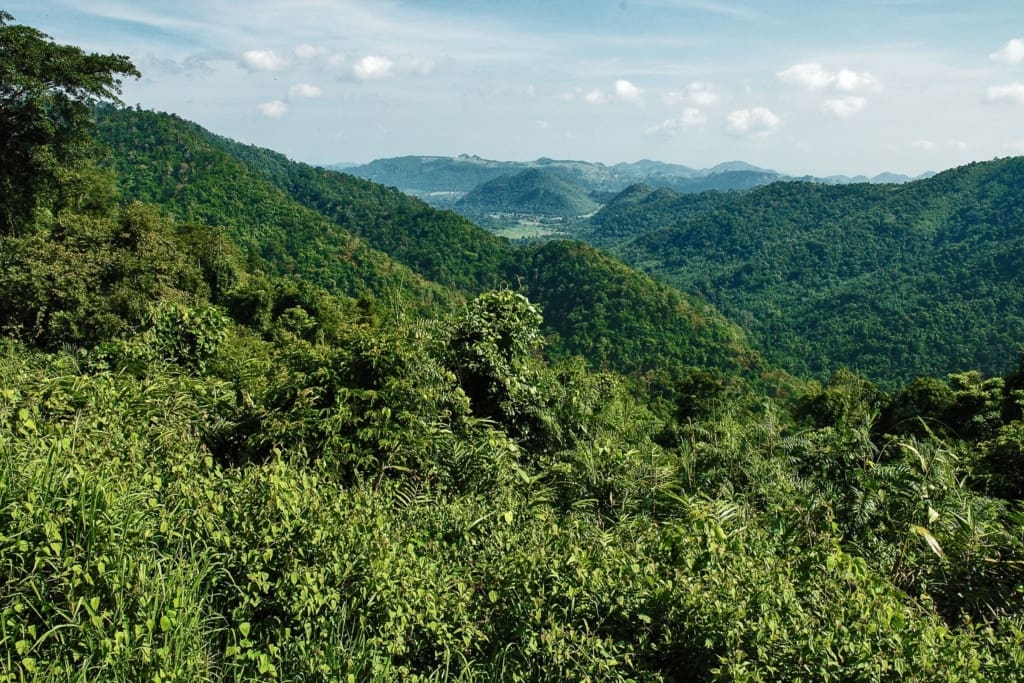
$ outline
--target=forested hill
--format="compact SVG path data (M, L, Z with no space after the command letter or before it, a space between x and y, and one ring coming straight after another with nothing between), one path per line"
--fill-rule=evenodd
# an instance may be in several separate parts
M218 139L192 123L175 116L106 106L96 110L98 139L113 149L108 161L114 166L121 192L125 198L157 204L174 214L180 220L225 227L233 240L246 252L261 259L264 267L281 274L296 274L332 291L350 296L398 297L420 301L421 310L427 310L449 299L450 293L384 254L315 210L297 203L269 180L258 175L224 149Z
M106 107L98 112L98 137L112 149L112 157L125 197L157 203L183 218L227 227L242 246L276 264L278 272L295 273L340 294L425 299L442 308L491 288L528 286L530 296L549 312L545 316L546 330L558 336L552 354L581 353L593 366L626 372L648 371L671 383L660 369L677 365L709 368L724 372L740 372L760 383L768 371L745 342L743 333L709 306L672 292L646 275L635 273L609 256L588 248L581 262L578 251L542 250L544 267L539 269L536 249L520 250L452 212L436 210L391 188L350 176L296 163L275 152L231 141L172 115ZM605 286L614 294L601 294L600 306L592 307L588 293Z
M538 169L528 169L514 175L500 177L482 184L464 196L454 207L462 213L518 213L549 216L575 217L595 212L600 205L589 197L584 189L550 172Z
M825 375L843 365L885 383L973 368L994 372L1006 371L1024 339L1024 158L1012 158L964 166L912 184L830 186L802 183L779 183L751 191L725 207L683 219L676 226L645 234L615 250L626 260L656 274L686 291L702 294L750 331L769 358L796 374Z
M652 230L677 224L687 217L715 209L735 200L740 196L740 192L721 192L713 190L704 192L681 194L667 187L655 188L645 183L630 186L614 197L578 231L579 237L592 244L602 247L611 246Z

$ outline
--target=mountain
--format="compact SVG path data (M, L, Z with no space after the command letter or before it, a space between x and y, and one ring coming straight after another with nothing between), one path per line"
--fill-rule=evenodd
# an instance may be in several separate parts
M103 106L96 110L96 139L112 148L109 162L116 172L121 193L127 199L158 204L182 221L225 227L231 238L253 259L259 259L269 271L281 274L296 274L331 291L355 297L412 297L427 309L451 298L451 293L387 255L315 209L302 205L267 177L253 171L231 152L242 148L174 115ZM392 212L415 211L420 203L396 191L389 191L350 177L352 188L349 198L339 208L348 211L354 220L369 213L393 223Z
M1024 338L1024 158L967 165L918 182L899 185L830 185L784 182L751 190L720 208L692 215L680 210L674 225L644 234L615 248L614 252L686 291L703 295L751 332L755 342L771 360L794 373L822 377L844 366L887 384L971 368L994 373L1008 370ZM642 224L643 208L633 212Z
M601 164L577 161L562 161L546 158L528 162L494 161L466 154L455 157L426 157L410 156L377 160L365 165L347 168L345 172L383 184L393 186L415 195L428 195L432 193L465 193L484 183L506 175L512 175L528 169L541 169L583 186L587 191L621 189L619 180L615 171Z
M715 369L730 375L743 375L764 386L772 374L760 355L752 350L744 332L702 300L685 296L673 289L585 244L568 241L553 241L527 248L523 255L522 278L525 293L544 310L548 328L559 336L563 352L592 359L597 367L614 368L635 374L641 373L655 377L680 364Z
M456 203L454 209L464 214L517 213L544 216L578 217L595 211L600 207L582 188L548 171L534 168L509 176L502 176L479 185Z
M97 138L111 148L110 162L117 171L123 197L156 203L182 220L224 227L243 249L274 273L298 275L335 293L386 301L415 302L424 314L457 307L466 298L487 290L528 282L530 296L552 311L546 318L546 331L559 339L553 354L582 354L592 365L622 371L707 363L724 371L741 368L754 380L767 372L738 329L710 307L677 293L667 294L664 286L648 276L633 272L612 257L588 248L581 268L579 254L551 248L539 269L537 251L518 249L453 212L437 210L394 189L348 175L294 162L275 152L229 140L172 115L108 107L97 110ZM569 293L589 291L597 280L623 278L625 272L634 273L613 288L616 294L593 309L563 300ZM546 186L566 184L559 177L537 170L530 172ZM588 325L566 327L564 315L571 310ZM614 350L631 349L636 353L609 353L606 346ZM632 319L633 327L621 327L618 321ZM658 304L668 297L672 306ZM644 339L633 338L643 329Z
M645 179L655 176L674 177L691 177L702 175L701 171L683 165L645 159L630 163L623 162L616 164L612 167L615 171L632 178Z
M456 157L432 157L410 156L376 160L366 165L339 169L357 176L395 187L429 201L447 201L446 193L467 193L479 185L505 175L513 175L522 171L536 169L547 171L579 186L588 193L618 192L637 182L661 186L671 186L682 192L697 192L709 189L741 189L783 177L776 172L738 161L723 163L709 169L693 169L682 165L646 160L609 166L599 163L545 158L524 162L494 161L471 155L461 155Z
M686 217L715 209L735 200L741 195L737 192L726 192L712 191L684 194L665 187L655 188L645 184L637 184L627 188L614 197L586 222L585 226L574 231L573 236L600 247L612 246L654 229L674 225Z

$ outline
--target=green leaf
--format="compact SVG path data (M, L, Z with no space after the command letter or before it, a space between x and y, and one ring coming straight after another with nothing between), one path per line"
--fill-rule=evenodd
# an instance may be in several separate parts
M243 622L238 626L239 630L244 637L248 637L251 629L251 626L249 622Z

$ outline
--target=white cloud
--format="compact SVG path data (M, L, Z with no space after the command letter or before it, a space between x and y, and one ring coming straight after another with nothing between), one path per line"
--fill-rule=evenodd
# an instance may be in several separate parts
M391 59L381 56L370 55L362 58L353 66L352 72L355 77L360 80L368 80L386 78L393 75L394 63Z
M934 142L930 140L917 140L910 143L910 146L916 149L929 152L937 149L938 145Z
M242 53L242 62L245 67L251 71L277 71L287 67L287 60L277 54L272 50L250 50Z
M588 104L606 104L609 100L608 95L599 89L595 89L584 94L583 99Z
M843 67L837 72L828 71L821 63L812 63L797 64L777 73L777 78L784 83L801 87L811 90L820 90L831 87L843 92L855 92L870 89L877 89L881 86L879 80L867 72L857 72Z
M643 90L628 80L619 79L615 81L614 86L615 97L621 100L634 102L639 100L643 94Z
M396 58L380 55L367 55L358 60L350 66L347 59L344 55L338 54L331 57L328 61L333 66L342 68L347 76L362 81L382 79L400 76L426 76L432 73L436 67L435 61L429 57L407 56Z
M867 72L858 73L848 69L841 69L836 76L836 89L845 92L854 92L877 87L878 83L877 79L871 74Z
M1014 82L1016 83L988 87L986 94L986 101L993 103L1005 102L1021 104L1024 104L1024 83Z
M670 135L689 128L707 123L707 117L700 109L692 107L686 107L682 112L680 116L676 118L666 120L662 123L647 129L647 134L666 133Z
M258 105L257 108L264 117L275 119L282 118L288 111L288 105L284 102L280 100L274 100L272 101L263 103Z
M852 96L847 96L839 98L826 100L821 107L823 111L839 118L850 118L863 111L867 104L867 99L862 97Z
M543 129L547 129L551 126L550 125L549 121L543 120L538 120L536 123L538 128Z
M292 99L301 98L314 98L319 97L322 93L321 88L315 85L304 83L292 85L288 93Z
M781 124L781 119L770 110L764 107L755 107L750 109L737 110L730 113L727 118L727 130L733 134L748 137L763 137L772 133Z
M836 75L828 71L820 63L800 63L776 73L777 78L785 84L796 85L812 90L824 89L836 81Z
M1015 65L1024 62L1024 39L1016 38L1007 42L1005 46L998 51L989 55L990 60L1011 65Z
M956 140L950 140L945 143L945 146L949 149L960 151L964 151L968 150L970 146L967 142Z

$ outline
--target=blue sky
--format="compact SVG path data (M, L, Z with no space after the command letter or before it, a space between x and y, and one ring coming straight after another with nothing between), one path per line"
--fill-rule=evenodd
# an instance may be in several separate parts
M920 173L972 161L1024 153L1024 2L1013 0L863 0L857 1L663 0L8 0L5 7L18 21L90 50L130 55L145 75L125 85L125 102L176 113L225 136L275 149L304 162L327 163L412 154L473 154L496 159L571 158L610 163L648 158L702 167L737 158L792 174Z

